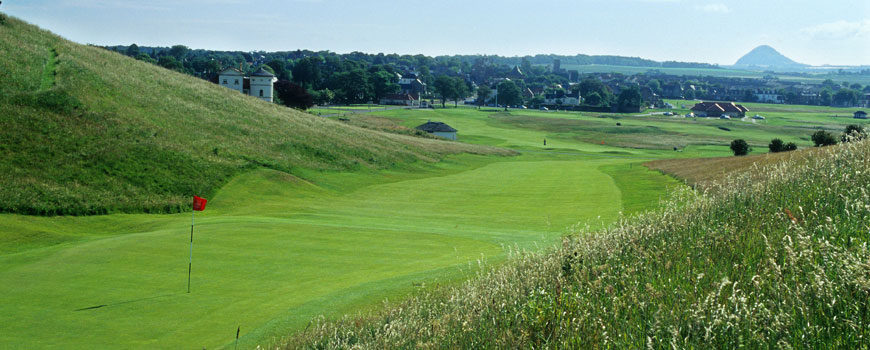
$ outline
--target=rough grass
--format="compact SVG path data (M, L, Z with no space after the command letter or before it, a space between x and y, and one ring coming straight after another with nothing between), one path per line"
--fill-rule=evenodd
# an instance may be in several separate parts
M707 188L735 173L744 172L750 172L757 177L764 177L761 169L767 166L791 159L796 160L805 159L819 150L811 148L791 152L769 153L744 156L680 159L669 159L657 160L644 163L646 167L680 179L693 188Z
M318 323L274 346L281 349L420 348L868 348L870 333L870 229L867 218L870 212L870 141L825 148L804 161L788 160L762 168L763 180L752 174L733 175L703 194L687 191L657 212L623 220L603 231L591 232L580 230L565 240L561 248L547 255L518 254L513 261L458 287L421 295L378 315Z
M344 170L389 168L420 161L431 162L440 160L444 155L466 152L481 154L512 154L505 150L365 130L260 101L203 81L101 49L72 43L11 17L0 29L0 139L0 212L46 215L82 215L121 212L176 212L186 210L191 194L210 195L231 177L253 168L264 167L291 173L299 169Z

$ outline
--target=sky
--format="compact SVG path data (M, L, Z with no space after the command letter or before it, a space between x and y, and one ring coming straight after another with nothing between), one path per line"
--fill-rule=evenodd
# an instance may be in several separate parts
M40 26L75 42L103 45L169 46L179 44L198 49L256 51L328 50L339 53L353 52L439 55L474 54L517 56L540 54L575 54L631 56L663 61L703 62L730 65L754 47L767 44L795 61L815 65L870 65L870 0L622 0L506 1L452 0L438 1L258 0L2 0L0 11Z

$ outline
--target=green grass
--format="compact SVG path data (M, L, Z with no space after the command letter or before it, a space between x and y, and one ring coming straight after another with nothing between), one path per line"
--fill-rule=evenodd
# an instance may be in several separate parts
M56 50L52 49L49 54L47 59L44 65L42 77L41 78L40 91L44 91L49 89L55 85L55 80L57 61L58 56Z
M399 110L376 112L371 114L392 118L399 124L412 128L430 119L445 122L458 130L459 141L523 150L535 150L550 149L554 152L576 152L629 157L674 158L730 156L729 146L731 141L740 138L747 140L753 148L753 153L765 153L770 139L777 138L796 143L801 148L812 146L810 135L819 128L840 134L848 124L862 124L867 128L868 121L851 118L854 109L846 108L761 104L747 104L750 117L757 113L765 116L766 120L753 122L752 118L726 120L654 115L565 112L548 112L528 110L507 112L492 110L478 110L471 108L449 108L430 110ZM676 106L684 105L689 108L694 105L693 101L670 100ZM685 114L689 109L678 109L673 112ZM660 112L665 110L652 110L645 113ZM672 147L677 147L680 152L674 152ZM349 116L352 121L359 117ZM542 145L545 138L548 145Z
M864 188L870 181L870 141L825 148L806 161L781 163L753 172L733 175L714 190L701 194L685 192L654 213L624 220L604 230L579 230L554 251L546 254L519 254L504 266L482 274L459 287L421 294L381 313L320 323L275 345L280 349L412 348L429 349L458 348L546 348L569 349L608 348L836 348L865 349L870 331L870 251L867 247L870 233L866 218L870 213L870 196Z
M610 176L619 187L624 215L629 216L642 213L649 210L651 201L656 201L663 202L671 198L667 197L674 192L680 187L680 183L676 179L670 178L663 180L657 177L655 172L642 165L641 163L622 163L607 165L600 167L599 170ZM669 190L662 191L663 186Z
M210 195L234 176L260 166L289 172L297 169L350 170L366 168L388 168L412 163L437 161L446 155L464 152L508 154L494 149L369 131L260 101L207 82L105 50L73 43L15 19L10 18L0 29L0 135L0 212L46 215L85 215L121 212L170 213L184 210L192 194Z
M300 329L317 315L337 316L370 308L386 297L398 299L424 285L430 285L460 278L474 270L466 264L482 258L494 264L504 259L507 246L528 249L556 244L567 228L578 224L599 227L617 219L620 211L653 207L655 200L640 204L635 197L629 209L623 206L621 194L643 186L648 198L664 197L672 180L648 171L622 179L610 176L599 168L625 164L626 160L531 155L511 158L454 156L438 164L405 171L321 172L318 185L275 170L261 169L234 178L211 198L207 210L196 217L192 294L185 294L189 215L120 215L49 218L1 214L0 290L6 307L0 321L8 325L0 334L0 342L23 348L90 348L116 345L169 348L217 348L230 344L235 328L241 324L246 348L292 329ZM101 309L75 310L105 304Z
M563 234L584 228L601 229L625 216L654 208L678 186L676 181L638 165L644 161L663 158L731 155L726 145L733 138L747 138L757 149L773 136L805 145L814 127L836 130L853 121L829 116L843 110L789 106L751 105L769 117L765 124L649 116L530 111L480 111L469 108L377 111L369 115L348 115L348 123L312 116L262 102L204 82L96 48L73 44L11 18L0 30L0 127L4 141L0 146L0 203L3 211L34 214L108 214L112 215L47 217L13 214L0 214L0 295L4 295L0 343L22 348L220 348L231 344L236 327L242 325L242 346L251 347L306 327L312 318L375 310L382 299L401 300L434 284L453 285L478 269L477 260L499 265L514 247L536 251L558 244ZM208 210L198 214L192 294L184 294L190 214L173 213L187 209L193 192L210 198ZM410 129L428 120L444 121L458 129L461 143L409 136Z

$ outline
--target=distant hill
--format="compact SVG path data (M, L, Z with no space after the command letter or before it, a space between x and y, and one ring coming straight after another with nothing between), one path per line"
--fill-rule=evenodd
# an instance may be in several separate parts
M758 68L777 69L785 69L804 68L809 66L807 65L796 62L783 55L770 46L762 45L754 49L742 57L735 63L734 67L750 68L754 67Z
M191 194L208 196L234 176L249 169L263 167L289 172L300 170L345 170L392 167L405 163L438 160L450 153L507 153L503 150L366 130L265 102L199 79L130 58L101 48L76 44L14 18L0 24L0 155L0 212L43 215L84 215L120 212L173 212L189 210Z

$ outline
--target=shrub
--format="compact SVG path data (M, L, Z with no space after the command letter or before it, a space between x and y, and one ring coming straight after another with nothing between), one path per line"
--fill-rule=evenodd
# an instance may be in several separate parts
M274 86L276 95L285 106L305 110L313 106L315 102L313 96L303 87L288 80L279 80Z
M837 141L833 134L823 130L818 130L811 137L816 147L833 145L837 144Z
M797 150L797 145L793 142L789 142L785 147L785 151L792 151Z
M740 156L748 154L751 148L745 140L741 139L737 139L732 141L730 147L733 152L735 156Z
M847 142L855 140L861 140L866 137L866 133L861 125L851 124L846 127L842 136L841 137L841 142Z
M771 140L768 147L770 152L775 153L782 152L786 150L784 142L780 139L776 138Z

